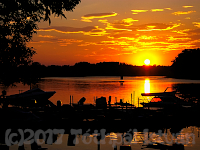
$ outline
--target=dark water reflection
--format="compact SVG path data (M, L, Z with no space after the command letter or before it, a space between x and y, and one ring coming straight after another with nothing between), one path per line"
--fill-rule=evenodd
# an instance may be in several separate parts
M193 97L199 98L200 80L188 80L168 78L155 76L151 77L145 76L140 77L124 77L123 82L119 82L121 81L120 77L88 77L56 78L44 78L38 83L34 86L40 88L45 91L56 91L56 93L50 100L56 104L57 100L61 100L64 104L68 104L70 100L70 95L72 96L75 103L81 98L84 97L86 98L86 103L94 103L95 98L103 96L107 98L110 96L112 97L112 103L121 99L128 102L133 102L137 106L138 102L137 100L141 95L141 93L148 92L163 92L167 87L179 87L178 90L183 93L184 93L184 97ZM187 127L183 125L176 128L172 128L162 132L168 133L164 137L160 138L155 134L159 131L150 131L152 134L152 141L154 142L157 140L162 140L162 138L172 138L171 134L175 133L175 134L180 132L174 140L184 141L189 143L181 143L185 145L185 150L195 150L200 149L199 127L195 123L194 126ZM95 143L91 143L90 146L80 143L74 148L66 147L66 142L60 145L44 146L49 148L49 150L58 149L62 150L66 149L76 149L74 150L83 149L96 149L97 147ZM138 150L142 148L142 144L144 140L144 132L139 132L135 132L135 139L132 140L132 149ZM0 88L2 90L7 90L7 95L16 94L22 91L30 90L30 87L26 85L25 86L19 83L16 87L10 87L5 89L2 85ZM102 149L113 149L110 144L102 145ZM119 133L112 133L113 140L118 140L115 136ZM198 114L193 114L197 116L196 121L197 123L199 119ZM169 88L168 91L172 91L174 88ZM63 138L68 138L68 135L64 135ZM194 133L194 136L190 137L191 133ZM9 149L15 149L14 146ZM160 122L158 121L156 124Z

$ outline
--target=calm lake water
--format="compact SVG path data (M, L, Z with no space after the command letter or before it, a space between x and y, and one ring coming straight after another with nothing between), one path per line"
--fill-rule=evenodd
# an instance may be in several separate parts
M61 100L64 104L68 104L70 101L70 96L73 96L73 102L76 103L83 97L87 98L86 99L86 103L91 103L92 105L97 97L105 96L107 100L110 95L112 98L112 104L122 99L126 102L132 103L138 106L138 97L141 97L141 93L158 92L163 92L167 87L171 87L177 84L196 83L200 84L200 80L188 80L180 79L166 78L162 76L141 76L139 77L124 77L123 80L125 82L121 82L120 77L59 77L43 78L39 83L33 86L40 88L45 91L56 91L56 94L49 99L56 105L57 100ZM190 126L192 127L183 128L177 139L183 139L179 143L183 143L185 146L185 150L200 150L200 141L199 132L200 128L195 126ZM82 136L77 138L81 141L75 147L71 147L67 146L67 139L69 135L65 134L62 139L63 140L62 144L58 144L48 145L43 144L42 147L48 147L49 150L63 150L68 149L77 150L81 149L88 150L96 150L97 146L94 141L89 144L90 145L81 142ZM30 89L30 87L19 83L14 87L10 87L6 88L0 85L0 90L7 90L7 95L16 94ZM135 132L135 137L132 141L132 150L138 150L142 148L142 138L144 141L144 132ZM113 133L113 135L106 137L106 144L101 144L101 149L105 150L109 150L114 149L111 144L110 140L120 140L121 136L117 133ZM10 150L17 150L17 146L15 145L10 147ZM25 145L26 150L30 149L30 145ZM92 139L92 141L96 138L91 136L86 140ZM165 131L169 136L171 135L170 131ZM168 91L172 91L172 88L169 88ZM191 133L195 135L191 137ZM152 139L156 139L157 135ZM117 144L119 150L119 144ZM110 138L113 137L113 139Z
M125 82L120 82L120 77L116 76L117 77L110 77L104 76L106 77L60 77L42 78L42 80L34 86L40 88L45 91L56 91L56 94L49 99L56 105L57 100L61 100L64 104L68 104L70 101L70 95L73 96L73 102L76 103L83 97L87 98L85 103L92 103L93 105L95 99L101 97L101 96L106 97L107 101L109 96L111 96L112 103L114 103L121 100L122 98L124 102L131 102L137 106L138 102L138 97L141 97L141 93L158 92L164 92L167 87L172 87L176 84L195 83L200 83L200 80L188 80L180 79L166 78L163 76L150 76L128 77L124 77L123 80ZM6 88L0 86L0 90L6 90L8 95L14 94L18 94L19 92L23 92L30 89L30 86L21 84L20 83L15 85L17 86ZM172 88L168 88L167 92L168 91L172 91Z

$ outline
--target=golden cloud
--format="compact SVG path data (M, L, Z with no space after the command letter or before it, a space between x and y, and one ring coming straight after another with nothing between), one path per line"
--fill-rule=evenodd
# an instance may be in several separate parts
M151 9L152 12L157 12L164 11L164 9Z
M97 43L93 42L86 42L77 46L84 46L95 45L99 45Z
M109 34L107 33L106 33L105 29L99 28L97 27L99 26L91 26L80 28L67 27L63 26L53 26L46 28L42 28L37 31L44 31L48 32L53 31L66 34L77 33L79 33L84 35L97 36L103 36Z
M187 19L188 19L188 20L192 18L188 17L184 18Z
M123 41L113 40L111 41L104 41L100 42L106 45L121 45L125 46L126 45L130 45L130 44L126 42L128 41Z
M192 6L181 6L184 8L190 8L194 6Z
M100 20L98 21L107 25L105 29L108 30L123 31L129 31L127 32L134 31L132 30L134 29L129 27L133 25L133 22L135 22L139 21L132 18L124 18L126 19L122 19L121 21L116 20L118 21L114 21L114 23L111 23L106 20Z
M183 49L187 49L193 47L191 46L195 46L196 45L191 45L191 43L175 43L168 45L168 48L171 50Z
M200 43L200 39L198 39L190 42L191 44L196 43ZM195 46L195 45L194 44L194 46Z
M192 29L186 29L182 30L176 30L170 31L175 33L187 35L187 32L191 30Z
M78 43L82 42L83 40L69 39L59 39L58 42L59 44L60 42L60 46L68 46L69 44Z
M120 37L117 39L125 39L131 41L133 41L137 38L129 37Z
M112 39L114 39L114 37L108 36L107 37L107 38Z
M170 8L163 8L167 10L173 10Z
M138 51L138 47L136 46L128 46L123 48L125 52L126 51L132 51L132 53L136 53Z
M102 20L98 20L98 22L106 24L108 23L108 20L106 19L100 19Z
M180 37L178 38L170 36L168 40L168 41L172 42L170 41L182 41L191 40L191 38L187 37Z
M179 27L181 24L182 23L169 25L162 23L151 23L153 24L148 24L142 25L138 27L137 31L163 31L170 30L174 28Z
M131 14L137 14L141 12L147 12L149 10L130 10L134 13Z
M59 43L60 46L66 46L70 44L77 43L79 43L83 41L84 40L70 39L62 39L56 38L52 40L47 40L43 41L45 40L37 41L31 41L30 43L36 44L35 43L39 44L50 43L55 43L53 44L58 43Z
M38 30L36 31L54 31L62 33L79 33L88 32L92 30L92 29L96 29L95 28L94 26L89 26L81 28L68 27L64 26L52 26L45 28L41 28Z
M190 29L184 32L190 35L200 35L200 28L196 29ZM198 37L199 38L200 40L200 37ZM194 23L193 22L193 24L194 24Z
M154 25L150 26L147 26L148 29L153 29L157 26L152 26Z
M139 39L148 40L152 40L157 39L156 36L149 36L143 35L139 37Z
M143 12L147 12L149 10L130 10L136 13Z
M194 25L195 23L194 27L195 26L199 28L200 28L200 22L193 22Z
M189 11L185 12L181 11L177 11L179 12L175 12L171 14L178 15L183 15L193 13L197 11Z
M133 31L131 29L121 28L117 27L113 27L115 26L115 24L107 23L107 27L106 28L107 30L111 30L124 31ZM120 25L121 25L121 24L120 23Z
M131 18L127 18L125 19L124 19L120 21L116 21L113 23L106 22L107 24L107 25L106 29L119 30L124 31L122 30L127 31L133 31L127 27L134 25L133 24L133 22L137 22L139 20L135 20Z
M38 35L38 37L51 38L55 38L55 36L47 35Z
M189 29L180 30L177 27L181 26L181 23L175 24L153 23L146 24L140 25L133 25L137 20L130 18L126 18L119 21L110 22L106 19L99 19L98 22L105 24L104 28L100 28L99 26L89 26L81 28L68 27L60 26L54 26L40 29L39 31L53 31L66 34L75 33L79 33L84 35L95 36L104 36L103 41L98 38L99 41L94 40L94 38L87 38L88 41L72 39L57 39L56 42L61 46L66 46L70 44L81 46L83 50L87 50L95 47L100 49L100 47L106 49L111 49L114 51L119 51L117 50L124 51L136 52L139 50L153 49L154 50L163 50L167 49L172 50L177 50L179 45L182 48L192 46L191 41L194 41L193 37L189 36L189 38L186 34L190 35L188 32ZM200 28L200 22L193 22L194 25ZM155 32L136 32L138 31L157 31ZM48 37L48 35L42 35L39 37ZM94 55L96 54L92 54L90 56ZM164 32L159 31L165 31ZM53 40L55 39L50 39Z
M91 30L91 31L83 33L85 34L83 35L96 36L103 36L108 34L110 33L107 33L105 29L101 28L100 28L97 26L94 27L96 28Z
M128 18L124 19L121 21L128 24L123 25L125 26L129 26L133 25L133 22L137 22L139 20L135 20L131 18Z
M93 22L90 20L97 18L103 18L115 16L118 14L114 12L112 13L103 13L89 14L85 15L80 18L82 18L81 21L86 22Z
M30 41L29 43L33 44L37 44L42 43L40 44L47 43L55 43L51 41Z

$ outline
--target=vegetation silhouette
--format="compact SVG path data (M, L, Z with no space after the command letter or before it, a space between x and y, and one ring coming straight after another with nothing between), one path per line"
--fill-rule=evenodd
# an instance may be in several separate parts
M198 48L196 49L187 49L183 50L172 62L174 63L171 65L172 69L172 75L170 76L177 78L195 79L200 79L200 73L198 69L200 65L199 57L200 55L200 49Z
M6 79L10 80L11 78L15 80L19 78L15 76L17 66L28 66L32 61L32 57L36 52L32 47L28 47L27 44L31 39L33 35L38 28L37 22L38 23L41 21L49 21L49 25L51 23L50 16L55 14L56 18L60 16L66 18L63 11L73 11L76 5L80 3L80 0L26 0L28 1L20 0L0 0L0 46L1 44L0 51L0 65L1 73L0 77L2 82L6 82L7 85L10 82L5 81Z
M42 65L38 62L33 63L27 67L21 66L17 69L19 69L19 76L21 76L25 78L27 76L32 76L32 78L51 77L74 77L95 76L148 76L146 75L153 76L165 76L169 74L170 72L170 66L135 66L123 63L115 62L102 62L94 64L90 64L89 62L81 62L77 63L73 66L65 65L61 66L57 65L52 65L48 66Z

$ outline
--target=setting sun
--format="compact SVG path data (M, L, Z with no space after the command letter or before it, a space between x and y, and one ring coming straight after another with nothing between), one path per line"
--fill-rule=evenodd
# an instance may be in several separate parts
M147 59L144 61L145 65L149 65L150 64L150 60L148 59Z

